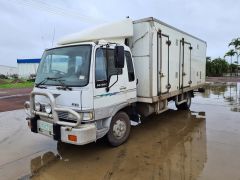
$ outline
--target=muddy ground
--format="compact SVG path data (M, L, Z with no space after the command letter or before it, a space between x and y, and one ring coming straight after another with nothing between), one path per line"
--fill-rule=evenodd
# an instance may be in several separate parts
M22 109L23 107L24 102L29 99L29 94L32 90L32 88L21 88L17 89L0 89L0 112L9 111L11 110Z
M114 148L109 147L105 141L101 141L83 146L76 146L56 142L49 138L42 135L31 133L27 126L25 119L25 115L23 110L18 110L0 113L0 179L98 179L141 179L194 180L192 179L210 180L214 179L223 180L227 179L236 180L240 179L240 98L240 84L215 84L209 86L203 94L197 93L192 103L191 111L177 111L173 103L169 103L170 109L166 112L157 116L152 116L145 120L138 126L132 127L131 135L128 141L120 147Z

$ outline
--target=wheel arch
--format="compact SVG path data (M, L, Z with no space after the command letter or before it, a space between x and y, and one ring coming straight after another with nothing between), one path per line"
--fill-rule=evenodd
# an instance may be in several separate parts
M130 120L133 114L133 109L134 105L132 104L126 103L122 103L124 104L121 104L115 107L111 114L111 116L104 121L104 125L107 127L109 127L112 119L118 112L122 111L126 113L129 116Z

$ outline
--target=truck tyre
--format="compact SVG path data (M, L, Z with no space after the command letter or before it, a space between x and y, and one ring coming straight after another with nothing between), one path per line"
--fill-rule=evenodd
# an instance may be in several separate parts
M191 104L191 96L189 93L186 100L187 100L187 101L183 103L178 105L175 101L175 104L178 110L188 110L190 108Z
M115 147L120 145L125 142L128 138L130 133L130 130L131 126L129 116L124 112L118 112L112 119L110 126L110 128L107 134L107 139L110 144L111 145Z

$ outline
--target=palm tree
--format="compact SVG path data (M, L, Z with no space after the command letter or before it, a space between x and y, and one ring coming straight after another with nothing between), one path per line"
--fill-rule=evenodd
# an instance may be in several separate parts
M236 54L237 54L236 50L235 52L234 49L230 49L225 55L224 58L227 56L231 57L231 63L232 65L232 57ZM231 67L230 74L232 77L232 66L230 65Z
M237 74L238 72L238 66L239 64L238 59L240 55L240 38L235 38L237 39L233 39L229 44L229 46L233 46L235 49L235 50L237 57Z

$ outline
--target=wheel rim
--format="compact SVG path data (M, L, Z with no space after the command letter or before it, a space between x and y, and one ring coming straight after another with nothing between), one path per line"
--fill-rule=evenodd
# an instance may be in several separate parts
M119 139L123 138L126 132L127 128L126 124L122 119L121 121L120 119L116 121L113 126L113 134L115 138Z

